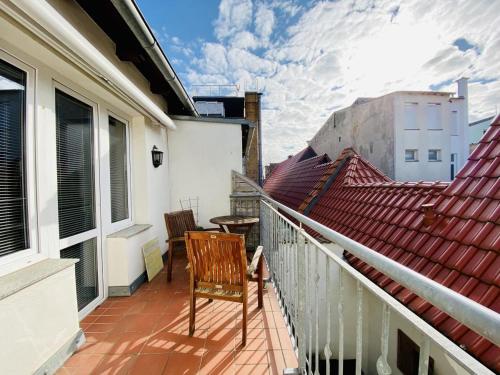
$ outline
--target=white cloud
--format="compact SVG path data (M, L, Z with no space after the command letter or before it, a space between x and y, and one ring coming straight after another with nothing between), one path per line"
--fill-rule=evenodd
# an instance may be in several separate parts
M275 21L274 13L272 9L267 6L263 3L259 3L257 9L255 16L255 28L256 34L260 36L263 45L266 46L268 45L270 37L274 27Z
M237 32L245 30L252 22L252 11L253 5L251 0L221 0L219 7L219 15L214 24L215 28L215 35L221 40L228 37Z
M264 162L279 161L302 148L334 110L349 105L358 97L382 95L395 90L429 90L429 86L442 82L453 81L461 76L470 76L470 121L493 114L500 99L500 1L478 0L473 1L459 0L455 1L413 0L402 2L394 0L311 2L308 8L301 7L294 2L273 0L255 2L222 0L219 7L219 16L215 24L215 34L220 43L204 43L202 57L196 61L196 68L188 72L189 83L239 83L242 88L253 89L258 85L264 96L263 126ZM452 44L459 38L465 38L474 48L462 51ZM454 92L457 86L453 83L440 89ZM294 24L289 22L293 16ZM289 25L284 31L283 25Z

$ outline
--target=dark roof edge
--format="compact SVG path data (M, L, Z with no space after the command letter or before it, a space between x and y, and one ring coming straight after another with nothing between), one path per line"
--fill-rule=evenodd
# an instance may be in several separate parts
M468 126L473 126L480 123L491 120L491 123L495 117L496 116L490 116L473 122L468 124L470 125Z
M183 115L169 115L170 118L174 120L189 121L203 122L214 123L220 123L240 125L247 125L250 127L256 127L255 123L242 118L243 119L235 119L208 117L199 117Z

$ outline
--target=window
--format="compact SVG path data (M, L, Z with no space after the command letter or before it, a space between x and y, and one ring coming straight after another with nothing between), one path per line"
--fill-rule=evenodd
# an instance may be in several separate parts
M414 162L418 161L418 150L414 149L409 149L405 150L405 161L408 162Z
M437 149L429 149L428 152L428 161L436 162L441 161L441 150Z
M127 170L128 166L127 145L127 128L126 124L110 116L109 119L110 160L110 176L111 210L111 221L114 223L129 218L128 197L128 175Z
M0 232L2 236L0 243L0 257L9 254L29 248L28 206L26 180L25 151L25 132L26 73L4 61L0 60L0 188Z
M398 329L397 346L397 366L403 375L418 375L420 349L418 345L412 340L402 331ZM432 375L434 372L434 361L432 357L429 357L428 375Z
M93 137L93 112L92 107L56 89L56 122L57 128L56 133L57 155L58 195L59 231L61 239L91 230L96 227L95 212Z
M438 103L430 103L428 104L427 105L427 128L430 130L440 130L442 129L441 122L441 105Z
M458 111L454 110L455 111L451 111L450 116L450 134L453 136L458 136L459 134L459 126Z
M405 103L404 106L404 129L409 130L418 130L417 121L417 113L418 103Z

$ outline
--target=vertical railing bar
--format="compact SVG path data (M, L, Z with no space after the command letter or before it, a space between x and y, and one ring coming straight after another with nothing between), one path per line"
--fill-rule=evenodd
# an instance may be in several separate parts
M311 247L309 243L306 245L308 268L307 266L308 287L307 292L308 290L308 296L307 300L308 306L308 346L309 350L308 357L309 373L313 374L312 373L312 328L312 305L311 292L312 288L311 257Z
M318 247L314 245L313 250L314 248L315 254L315 302L314 306L315 310L315 371L315 375L319 375L319 351L320 353L319 346L319 283L320 279L319 270L319 251Z
M355 375L361 375L362 363L362 343L363 335L362 337L363 323L363 288L361 283L358 279L357 284L357 314L356 337L356 366Z
M421 375L427 375L428 373L429 367L430 345L430 340L428 336L424 335L420 346L419 361L419 365L418 374Z
M302 370L306 370L306 334L305 329L306 289L306 270L305 257L306 253L304 232L303 228L298 235L298 249L297 262L298 271L297 275L298 293L298 315L297 319L298 331L298 358L299 366Z
M338 374L343 375L344 359L344 318L343 309L344 311L343 300L344 289L343 280L343 269L339 267L339 293L338 306L339 340L338 368Z
M332 355L331 346L331 299L328 295L328 291L330 286L330 261L331 263L330 257L327 257L325 276L325 295L327 303L327 333L326 344L324 349L324 353L326 362L326 375L330 375L330 359Z

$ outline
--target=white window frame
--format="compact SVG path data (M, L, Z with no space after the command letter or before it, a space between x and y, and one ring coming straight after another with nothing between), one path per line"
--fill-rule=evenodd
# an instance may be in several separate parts
M404 153L405 162L417 162L419 161L418 156L418 149L405 149L405 155ZM408 151L413 151L415 156L415 158L413 159L407 159L406 156L406 152Z
M442 108L441 103L427 103L426 108L427 130L430 131L441 131L443 130L442 117ZM429 109L432 108L438 108L438 127L434 128L433 126L431 129L429 118L430 114Z
M36 177L36 156L35 138L36 140L35 115L36 102L35 98L37 69L29 65L6 51L0 48L0 59L3 60L21 70L26 74L26 82L25 123L24 156L26 193L28 198L27 205L29 248L22 250L0 257L0 275L7 274L44 258L48 255L39 253L38 237L38 223L37 200Z
M106 146L109 150L109 117L112 117L124 123L126 127L127 168L128 209L129 218L116 222L112 222L111 209L111 193L110 170L106 177L108 180L108 191L109 201L107 204L109 211L109 222L107 223L109 227L109 233L113 233L126 228L133 224L132 190L132 173L131 150L131 140L130 121L112 111L109 108L106 112L106 118L107 122L106 124L108 131L108 141ZM108 155L107 165L109 166L110 162L109 157L109 152Z
M418 103L416 102L405 102L403 108L403 124L404 130L421 130L419 129L418 120ZM415 116L415 120L414 118L415 123L415 127L408 127L407 120L407 108L414 108L415 112L414 114Z
M442 150L440 149L428 149L428 161L431 162L441 162L442 160ZM430 156L431 151L435 151L436 153L436 159L431 159Z

